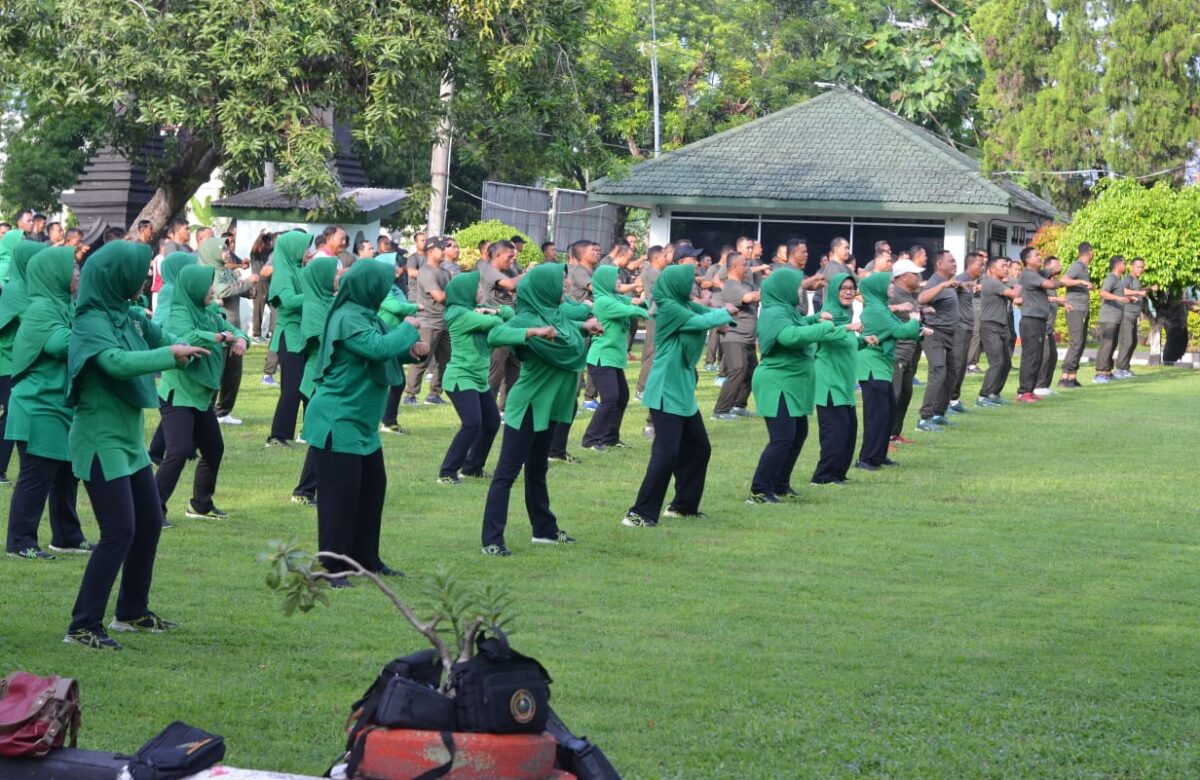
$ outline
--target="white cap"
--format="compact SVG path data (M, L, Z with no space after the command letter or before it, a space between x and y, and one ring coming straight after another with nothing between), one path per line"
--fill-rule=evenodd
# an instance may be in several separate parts
M892 275L892 279L908 273L914 273L919 275L922 273L922 269L910 260L901 260L893 264Z

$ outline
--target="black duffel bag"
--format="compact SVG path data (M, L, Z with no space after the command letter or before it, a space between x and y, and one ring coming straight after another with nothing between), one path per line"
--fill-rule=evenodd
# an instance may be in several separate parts
M430 649L395 659L385 667L375 682L353 706L351 719L356 721L355 732L368 725L387 727L440 731L456 731L455 702L438 692L443 666L434 650Z
M542 665L535 660L511 650L506 635L498 629L492 629L494 636L489 637L482 631L477 638L475 658L455 664L451 672L457 712L458 730L466 732L503 734L508 733L540 733L544 731L548 717L551 679Z
M207 769L222 760L225 754L224 738L207 732L176 720L139 749L127 766L127 770L134 780L173 780L195 774Z

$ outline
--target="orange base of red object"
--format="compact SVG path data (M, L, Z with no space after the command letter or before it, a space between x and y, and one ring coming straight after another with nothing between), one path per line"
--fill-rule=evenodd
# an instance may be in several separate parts
M519 734L501 735L455 732L453 736L455 748L454 764L443 780L574 780L574 775L554 769L556 746L554 739L547 734ZM369 732L357 776L365 780L410 780L443 765L451 758L439 732L396 729L390 730L380 729Z

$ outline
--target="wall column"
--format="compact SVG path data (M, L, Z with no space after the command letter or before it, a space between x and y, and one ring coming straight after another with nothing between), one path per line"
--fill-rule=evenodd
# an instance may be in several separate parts
M968 216L960 215L947 218L945 224L945 230L943 246L945 250L952 252L955 259L958 272L963 273L965 258L968 251Z
M665 246L670 240L670 210L653 207L650 212L647 246L660 245Z

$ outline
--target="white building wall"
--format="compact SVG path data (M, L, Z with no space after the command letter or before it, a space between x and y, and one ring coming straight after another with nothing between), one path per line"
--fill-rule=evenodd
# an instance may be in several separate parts
M648 246L659 245L665 245L670 242L671 216L671 211L662 209L660 216L657 209L651 213L649 221L648 242Z
M968 251L968 216L954 216L946 219L943 248L951 252L956 260L958 272L963 272L965 258Z

